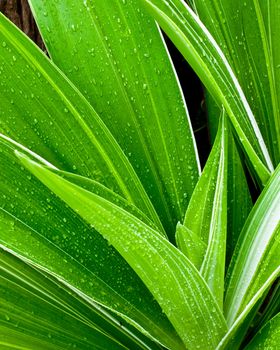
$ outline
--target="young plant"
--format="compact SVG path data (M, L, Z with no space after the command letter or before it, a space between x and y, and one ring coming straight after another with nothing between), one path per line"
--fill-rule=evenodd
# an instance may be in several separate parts
M171 349L276 349L280 341L279 291L280 193L280 69L280 47L277 36L280 24L280 8L276 1L191 0L188 5L182 0L120 0L50 1L28 0L48 51L48 57L2 15L0 15L0 75L1 79L0 138L1 179L0 196L0 283L1 293L0 344L2 349ZM161 31L170 38L204 84L209 132L215 141L202 172L193 131L180 85ZM250 193L252 189L258 194L254 204Z

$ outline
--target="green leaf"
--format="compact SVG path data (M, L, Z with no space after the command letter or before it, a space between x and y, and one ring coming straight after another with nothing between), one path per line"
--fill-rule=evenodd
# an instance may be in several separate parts
M92 228L37 180L27 172L14 154L14 149L22 149L10 141L1 138L0 147L1 178L0 195L0 244L26 260L30 263L46 271L76 291L83 298L92 302L96 302L119 315L142 332L166 346L167 348L182 349L182 343L168 320L145 286L134 272L116 251Z
M279 312L280 308L280 280L278 280L276 284L272 288L267 298L264 302L265 303L265 307L262 311L256 322L254 324L254 331L256 332L265 325L266 321L267 322Z
M41 275L27 266L21 264L12 257L1 251L0 284L0 300L1 306L0 325L1 333L0 346L5 345L12 348L22 346L27 349L48 349L78 348L79 349L125 349L126 347L113 338L113 332L108 334L97 327L91 322L79 316L78 312L73 312L70 307L65 304L65 299L73 302L70 295L69 296ZM74 301L78 308L80 306L78 301ZM19 273L19 264L22 269ZM28 273L26 277L24 273ZM51 295L54 291L55 295ZM133 344L139 349L136 344ZM109 329L113 328L111 325Z
M206 186L212 194L207 193L207 197L214 200L211 202L207 201L204 210L211 215L205 217L204 225L209 225L208 240L208 244L204 259L200 271L202 276L207 283L221 308L223 307L224 289L225 262L226 254L227 224L227 183L228 161L228 128L226 116L222 115L219 128L216 139L217 140L214 144L213 149L214 157L211 153L206 164L204 175L208 181ZM186 224L190 218L186 215L185 220ZM205 183L205 179L203 179L201 184ZM198 191L201 193L202 186ZM206 173L210 171L210 176Z
M196 186L185 216L184 225L208 246L202 255L205 255L200 270L201 274L209 286L222 310L223 299L225 266L226 246L227 220L227 192L228 142L228 134L226 116L222 114L218 131L215 142L201 176Z
M201 348L214 349L223 335L226 331L226 326L220 310L207 286L194 266L183 254L157 232L132 215L112 203L69 182L50 171L45 167L31 160L21 153L16 152L24 165L46 185L60 197L73 209L100 232L119 252L141 278L153 295L188 349L197 349L198 344Z
M106 199L111 202L119 206L132 214L151 227L157 231L157 226L142 212L135 206L111 190L107 188L98 182L88 178L78 175L67 172L52 169L50 166L49 169L60 176L77 185L85 189L90 192L94 193L101 197ZM166 234L163 232L159 232L166 238L167 238Z
M269 116L270 122L275 126L275 130L271 129L272 135L274 135L273 141L275 152L278 156L278 158L275 157L278 162L280 161L280 72L279 68L280 56L280 46L277 33L279 33L280 27L280 8L278 0L271 0L268 4L268 13L266 18L266 11L262 11L263 20L267 27L266 35L269 48L267 52L266 60L270 62L269 67L270 68L269 75L271 91L274 102L273 106L274 108L274 112L273 116ZM258 1L260 7L266 4ZM274 122L272 119L274 116Z
M107 128L87 101L35 45L29 40L0 13L0 57L1 79L1 112L0 132L29 148L60 169L80 174L98 181L118 193L137 206L146 214L161 228L161 223L141 183L125 155Z
M223 105L230 119L241 144L252 166L262 183L265 184L269 178L271 170L273 172L273 166L265 144L253 114L242 90L225 56L209 32L203 24L190 8L180 0L169 0L165 1L157 0L142 0L163 29L177 47L200 78L219 106Z
M240 28L247 25L251 18L249 17L244 21L244 11L237 8L244 5L244 2L238 1L226 1L215 0L211 1L205 0L193 0L192 6L202 21L223 51L235 73L249 103L269 150L271 150L268 140L271 136L268 132L269 125L267 116L272 114L266 113L262 118L266 120L260 120L261 100L257 92L252 89L253 84L248 84L249 78L254 72L254 65L259 64L262 60L248 60L248 51L244 49L244 45L240 45L242 41L239 39L245 40L244 33ZM227 252L227 266L230 260L240 233L247 218L252 208L252 201L242 163L240 157L240 150L235 143L233 136L230 133L228 143L228 207ZM212 139L214 139L218 127L217 116L220 112L220 109L211 96L206 90L206 100L209 132ZM255 88L260 88L263 84L254 84ZM253 42L254 47L259 50L258 46ZM255 56L259 58L260 54L259 51ZM264 107L267 108L267 103L264 103ZM268 82L265 78L263 83ZM269 153L273 156L273 151Z
M40 341L46 343L45 347L64 348L72 341L72 348L75 345L82 349L92 349L93 344L97 346L108 347L115 349L124 348L158 348L147 343L143 346L141 339L133 338L126 326L122 325L117 318L111 315L99 306L85 302L76 294L56 280L52 280L50 276L44 275L9 253L0 249L0 269L1 309L0 328L5 330L5 339L1 331L1 340L10 343L10 345L27 345L33 350L39 348ZM25 344L19 344L26 339Z
M236 142L234 136L231 131L228 135L228 161L227 184L227 205L228 209L227 218L227 241L226 264L227 268L230 261L236 244L245 222L253 206L250 192L243 166L246 164L240 160L244 158L242 153ZM221 115L221 110L207 91L205 91L206 95L207 115L208 115L209 123L208 122L210 137L213 144L214 142L218 126L217 115Z
M277 315L268 322L265 325L255 336L249 344L249 345L245 347L245 350L252 350L273 349L277 349L280 343L280 313L277 314Z
M187 258L193 263L195 267L199 270L203 261L205 253L207 246L201 239L201 238L185 226L178 223L176 229L176 236L175 234L176 242L178 247Z
M228 266L246 220L253 206L252 199L241 159L242 154L237 146L232 133L229 133L228 138L228 172L227 195L227 205L228 209L227 220L227 241L226 264Z
M259 303L268 291L271 286L275 280L279 277L280 273L280 267L278 266L272 273L252 298L246 305L243 310L239 315L231 326L226 334L219 344L216 350L224 350L228 349L237 350L241 348L239 346L242 341L246 331L249 327L252 320L252 311L254 315L259 307Z
M269 1L264 1L254 0L249 3L243 1L219 0L194 0L196 6L196 10L200 18L222 49L232 67L245 94L249 102L273 161L276 166L280 159L280 125L279 102L280 75L278 67L280 56L280 48L277 34L279 30L280 14L279 6L275 0Z
M128 157L157 211L171 239L174 240L174 228L177 222L182 220L190 197L199 175L199 162L188 115L174 69L158 29L141 5L140 0L118 1L105 0L99 1L79 1L65 0L56 2L52 1L29 0L49 53L52 59L81 91L100 115Z
M239 240L229 268L224 309L228 324L231 325L244 308L248 302L263 284L274 270L279 266L279 256L280 242L279 238L280 230L280 193L279 189L280 171L280 165L279 165L261 194L253 208L245 224Z

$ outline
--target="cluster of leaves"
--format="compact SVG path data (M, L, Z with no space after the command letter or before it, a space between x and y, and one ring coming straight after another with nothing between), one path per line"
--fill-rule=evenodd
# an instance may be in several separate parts
M1 79L0 136L1 181L0 196L0 286L1 290L0 349L191 349L276 349L280 341L279 289L280 201L280 91L280 5L278 0L191 0L188 5L182 0L66 0L56 1L28 0L47 48L50 59L1 14L0 19L0 75ZM210 132L215 141L202 173L193 132L182 93L159 26L173 42L204 84ZM258 198L253 204L248 185L248 178L258 189Z

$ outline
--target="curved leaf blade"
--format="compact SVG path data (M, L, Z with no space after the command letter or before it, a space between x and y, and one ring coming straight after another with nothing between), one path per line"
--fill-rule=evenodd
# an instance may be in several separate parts
M280 173L280 164L273 174L270 180L261 194L253 208L245 224L238 243L229 268L225 300L225 313L228 324L232 324L236 318L242 311L247 303L258 290L268 277L279 265L279 253L280 215L280 193L279 189Z
M145 286L134 272L116 251L92 228L44 186L27 172L23 168L14 153L14 149L23 150L7 140L2 139L0 143L1 180L0 193L0 243L3 248L9 249L26 261L57 278L89 302L98 303L120 316L153 339L164 344L167 348L182 349L182 343L168 320ZM25 150L32 158L37 160L34 155Z
M278 314L265 324L263 328L256 334L252 340L245 348L245 350L252 350L271 349L275 349L279 346L280 340L280 313L278 313Z
M157 231L157 226L142 212L135 206L122 197L98 182L88 178L78 175L67 172L54 169L49 167L50 170L69 181L85 189L90 192L94 193L126 210ZM166 238L168 236L163 232L158 232Z
M122 209L94 194L86 191L54 174L44 167L34 162L25 156L17 152L18 156L24 165L45 184L91 224L114 246L140 277L152 293L185 344L190 349L196 349L199 341L199 345L205 348L214 349L223 335L227 331L223 316L211 293L199 273L190 261L177 249L157 232L152 229L133 216ZM203 331L204 336L200 337Z
M52 60L56 63L82 92L99 114L128 157L157 211L171 239L174 240L174 227L178 221L182 220L190 197L199 175L199 162L194 139L188 114L173 66L158 29L138 0L132 0L124 2L107 0L99 1L79 1L65 0L57 2L47 1L29 0L34 14Z
M223 304L224 280L226 248L227 222L227 178L228 156L228 128L225 114L221 116L220 123L216 139L201 176L196 186L186 213L184 221L184 225L200 239L206 246L202 263L200 266L200 273L207 283L221 308Z
M15 276L11 276L1 265L0 276L0 284L1 296L0 300L1 306L1 315L0 320L1 334L0 345L16 346L25 338L29 338L29 342L25 343L25 347L31 349L38 349L38 343L41 343L46 348L61 349L65 347L84 349L90 349L94 348L101 349L105 347L115 349L126 349L110 336L80 320L72 314L68 313L64 310L53 303L48 302L29 285L25 285L22 280L16 281Z
M38 48L0 13L0 56L1 78L1 95L2 99L0 132L9 136L38 154L60 169L80 174L99 181L107 187L115 191L140 208L160 227L162 227L159 219L145 191L134 170L118 144L97 114L86 100L79 92L48 59Z
M280 13L276 0L263 2L265 1L254 0L248 3L242 1L216 0L211 1L207 0L195 0L195 9L200 18L220 46L232 67L237 78L249 102L275 166L277 165L280 159L280 131L279 98L277 92L277 87L279 81L277 65L279 62L279 46L277 33L279 29Z
M220 106L223 105L230 119L241 144L252 166L263 185L267 182L273 169L272 163L262 136L253 114L242 90L226 58L210 33L188 5L179 0L168 0L164 1L156 0L143 0L146 5L154 17L158 22L193 68L215 100Z
M243 310L239 315L231 326L226 334L219 344L216 350L225 350L229 348L234 350L238 350L240 348L240 344L244 338L240 338L240 334L239 331L241 331L241 335L244 336L244 330L246 331L249 327L252 320L252 314L256 313L260 305L258 304L269 290L274 281L279 277L280 273L280 267L278 267L268 278L252 298L247 304Z
M22 344L33 350L39 347L40 342L45 343L44 348L78 347L82 349L102 348L106 347L120 349L135 347L136 349L149 348L151 346L143 347L142 343L137 341L137 337L133 340L123 325L121 327L119 321L111 316L106 315L106 311L102 314L88 304L63 286L32 268L14 256L0 249L0 263L1 314L0 327L5 329L5 335L1 332L0 344L3 345L4 339L11 346L19 345L24 338L29 338L29 341Z

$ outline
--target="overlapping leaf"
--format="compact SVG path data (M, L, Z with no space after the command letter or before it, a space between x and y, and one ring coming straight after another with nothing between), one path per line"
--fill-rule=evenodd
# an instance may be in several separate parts
M265 1L253 0L249 2L225 0L194 0L195 8L200 18L220 46L231 65L249 102L251 108L253 112L275 165L277 165L280 159L280 126L279 103L279 83L280 79L279 70L277 67L280 61L280 51L277 33L279 32L280 14L279 4L274 0L266 2Z
M191 2L193 8L223 51L240 83L260 128L269 150L271 151L271 143L267 143L268 138L271 139L271 135L267 138L268 134L268 130L271 126L267 120L267 115L263 116L263 120L261 122L259 115L261 100L258 95L254 99L253 89L248 76L254 72L250 66L245 66L245 62L250 63L253 65L260 64L261 60L253 61L248 62L248 52L243 52L245 46L241 45L240 36L242 26L248 24L248 21L243 21L244 15L243 11L235 8L244 5L244 2L238 1L222 1L195 0ZM228 146L228 165L229 169L228 174L228 201L227 266L229 262L240 233L247 217L252 207L252 202L242 163L240 159L240 153L231 134L229 135ZM210 94L206 90L206 101L210 135L214 138L218 125L217 118L220 109L213 99ZM255 84L255 88L260 89L263 84ZM266 83L268 79L264 78L262 83ZM267 110L268 102L264 105ZM245 54L241 57L240 52ZM253 43L255 48L259 47ZM228 16L224 13L228 11ZM275 132L275 127L272 131Z
M0 346L18 347L31 350L40 349L62 349L69 348L90 349L94 348L99 349L122 349L131 348L142 349L141 339L138 343L136 337L134 342L125 332L120 325L119 321L108 314L99 312L72 294L63 289L61 285L55 283L7 252L0 250L0 268L1 310L0 325L1 333Z
M263 298L267 293L275 280L279 277L280 273L280 267L278 266L271 274L268 278L263 285L261 285L256 293L252 298L247 304L231 326L226 334L219 344L216 350L227 350L225 349L239 350L243 339L246 333L252 322L254 317L260 306L260 302L262 302Z
M245 350L254 350L271 349L275 349L279 346L280 340L280 313L278 313L275 317L268 322L266 324L257 334L252 340L249 344L249 345L245 347Z
M34 14L52 59L78 87L94 107L119 143L132 164L166 227L170 237L174 240L174 227L178 221L182 220L191 194L198 178L199 166L188 115L178 83L160 34L154 22L146 12L139 0L121 1L104 0L100 1L87 0L81 1L64 0L56 2L50 1L29 0Z
M265 184L270 176L273 166L265 144L253 114L242 90L226 58L210 33L191 9L182 0L143 0L146 5L155 18L184 56L193 68L215 100L220 106L223 105L228 114L252 167L257 174L261 182Z
M258 318L254 323L254 331L258 331L259 330L273 317L279 312L280 308L280 279L278 279L277 283L273 287L270 293L264 302L265 307L263 308L261 313Z
M227 220L227 185L228 151L228 128L226 116L222 115L218 132L212 150L195 189L185 216L184 225L207 245L202 263L200 267L200 272L207 283L221 308L223 304L224 281L226 248Z
M0 213L0 243L38 267L47 271L61 280L75 290L79 290L82 297L99 303L123 316L137 327L170 348L180 349L182 345L176 333L147 289L134 272L120 256L101 236L38 181L27 173L18 161L14 154L14 149L20 149L7 140L2 139L0 157L1 162Z
M225 301L225 313L229 326L233 323L236 318L242 311L253 296L265 282L273 271L279 267L279 256L280 242L279 238L280 232L280 193L279 189L280 175L280 165L279 165L254 206L245 224L229 269Z
M275 1L266 2L255 0L250 3L242 1L194 0L195 8L202 21L220 46L229 61L248 100L275 165L279 162L280 141L279 95L279 70L276 62L279 62L279 45L276 33L280 22L280 13ZM242 169L232 162L232 169L229 173L229 180L234 186L229 185L229 197L232 201L229 205L229 233L232 237L228 244L228 255L230 257L239 234L241 226L251 205L242 174ZM211 108L212 101L208 99L208 108L212 127L215 119L215 109ZM233 149L233 153L238 162L238 154Z
M196 349L198 344L203 348L214 349L226 330L224 319L211 293L197 270L183 254L158 233L127 212L106 200L67 181L21 154L17 152L23 164L46 185L59 196L72 208L91 224L114 246L140 277L152 293L176 330L186 346L190 349Z
M1 112L0 131L29 148L59 168L80 174L96 180L117 192L131 202L135 204L154 221L161 228L158 217L142 185L132 167L119 146L107 128L90 105L74 86L59 71L36 46L32 43L0 13L0 36L1 48L0 61L1 83Z

